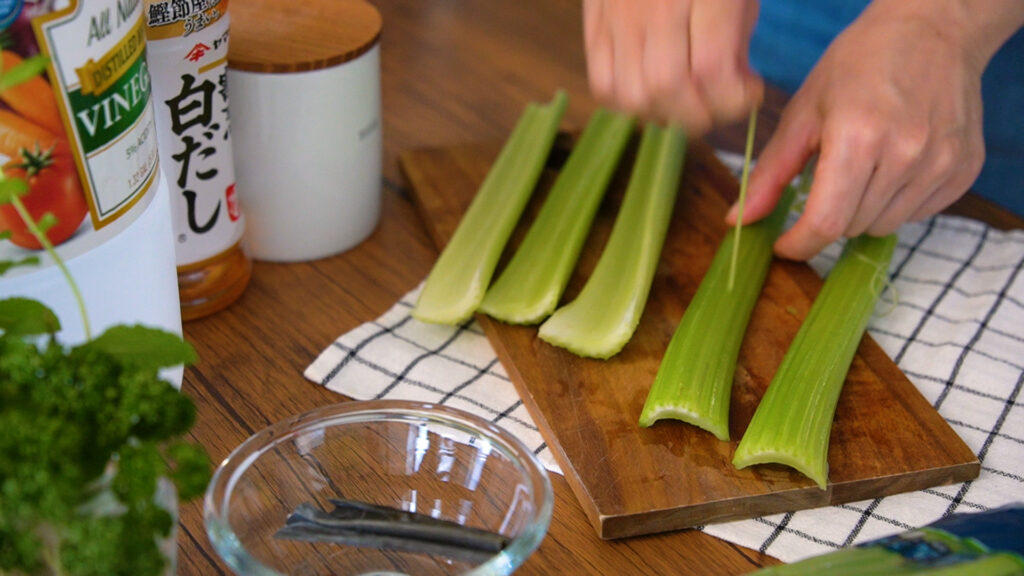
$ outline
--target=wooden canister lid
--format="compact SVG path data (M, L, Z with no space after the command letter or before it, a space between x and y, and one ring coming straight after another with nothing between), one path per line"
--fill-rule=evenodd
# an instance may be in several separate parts
M379 41L382 25L381 16L374 6L363 0L231 0L229 12L231 20L229 43L228 67L235 70L265 73L283 73L316 70L333 67L354 59L366 52Z

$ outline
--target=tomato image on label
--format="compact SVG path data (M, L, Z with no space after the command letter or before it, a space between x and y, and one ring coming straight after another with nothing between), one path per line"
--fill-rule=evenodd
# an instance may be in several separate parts
M28 192L20 199L34 220L38 221L49 212L56 218L56 223L45 232L47 237L55 246L63 243L73 235L87 214L88 208L71 156L65 146L56 145L44 150L37 148L32 151L23 149L17 157L7 162L3 167L4 177L22 179L28 184ZM0 232L11 231L10 241L16 245L27 249L38 250L43 247L29 230L12 204L0 205Z

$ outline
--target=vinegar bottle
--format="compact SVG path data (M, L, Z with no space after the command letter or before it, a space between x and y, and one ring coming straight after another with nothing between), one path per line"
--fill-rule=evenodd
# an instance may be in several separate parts
M161 167L170 187L178 282L182 320L189 320L209 315L228 306L242 295L251 277L252 263L243 246L245 222L236 191L228 111L227 60L230 18L227 10L228 0L212 0L185 2L166 0L147 0L145 16L149 72L151 78Z

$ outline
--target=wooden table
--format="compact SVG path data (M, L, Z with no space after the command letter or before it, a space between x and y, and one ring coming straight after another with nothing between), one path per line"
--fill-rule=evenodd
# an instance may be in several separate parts
M216 463L250 435L273 422L344 398L304 380L302 370L337 336L380 315L425 277L437 254L412 204L396 158L403 150L505 139L527 101L548 100L557 88L565 88L571 99L562 127L580 130L595 107L586 84L579 0L490 0L486 1L374 0L382 14L383 204L381 221L375 233L358 247L335 257L299 264L257 263L250 286L237 304L211 317L185 324L185 336L199 351L200 363L186 371L183 390L197 401L199 416L192 437L205 446ZM692 530L617 541L600 541L563 478L554 476L556 505L548 536L518 574L549 574L567 571L576 574L740 574L777 562L772 558ZM230 573L212 549L203 527L201 501L182 504L178 562L180 574ZM952 210L1004 227L1021 227L1021 220L969 195ZM759 127L759 144L765 143L786 96L770 92ZM708 137L714 145L740 150L744 126L726 128Z

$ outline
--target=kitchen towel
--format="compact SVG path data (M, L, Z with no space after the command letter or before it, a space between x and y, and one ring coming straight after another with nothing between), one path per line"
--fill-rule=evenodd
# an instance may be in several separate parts
M974 220L939 215L923 222L904 224L899 233L899 243L890 266L891 286L898 298L882 303L867 330L981 460L981 476L974 481L866 501L700 527L709 534L790 562L853 544L923 526L951 513L982 511L1024 499L1024 276L1024 231L998 231ZM476 413L510 431L531 448L550 471L560 470L479 325L474 320L455 327L424 324L409 316L420 287L409 293L377 320L362 325L333 341L305 371L305 378L354 399L390 398L439 403ZM823 277L837 260L842 242L830 246L809 263ZM719 157L735 171L741 159L726 153Z

